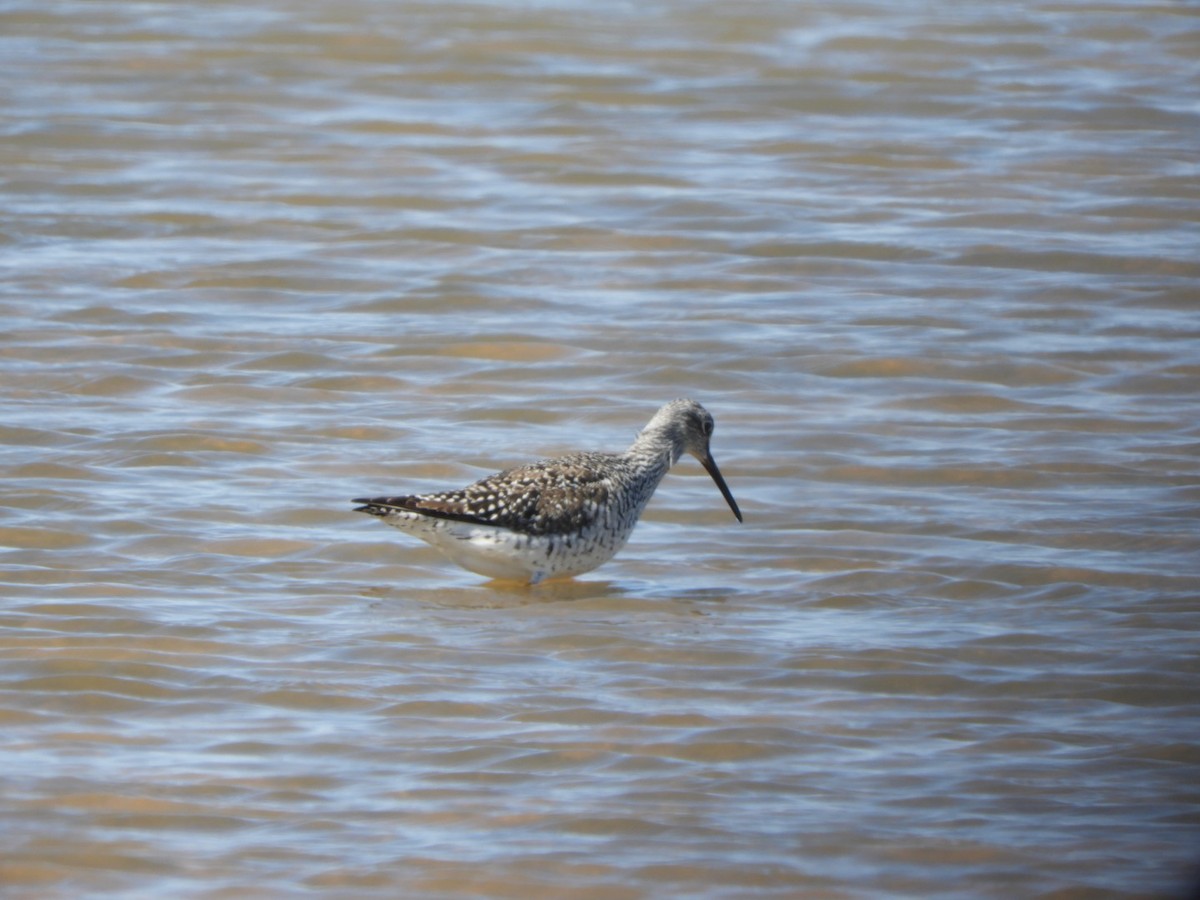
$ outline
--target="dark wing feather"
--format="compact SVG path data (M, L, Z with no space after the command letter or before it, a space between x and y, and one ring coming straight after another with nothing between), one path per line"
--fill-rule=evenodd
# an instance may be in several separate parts
M550 460L504 471L484 478L463 489L432 494L354 500L365 505L357 510L382 517L392 509L402 509L444 519L501 527L526 534L573 533L592 523L608 500L612 485L605 472L590 463L587 455Z

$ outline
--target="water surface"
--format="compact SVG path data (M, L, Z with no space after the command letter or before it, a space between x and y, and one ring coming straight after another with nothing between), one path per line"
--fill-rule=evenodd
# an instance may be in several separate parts
M613 4L258 1L250 4L9 3L0 14L0 257L0 469L8 486L0 510L0 883L11 898L554 897L1177 897L1200 861L1200 561L1198 168L1200 11L1189 3L823 4L796 2ZM452 567L428 548L349 510L351 496L452 487L506 466L570 449L623 449L662 401L697 397L716 415L715 453L747 519L739 526L699 466L681 462L619 558L576 582L509 590Z

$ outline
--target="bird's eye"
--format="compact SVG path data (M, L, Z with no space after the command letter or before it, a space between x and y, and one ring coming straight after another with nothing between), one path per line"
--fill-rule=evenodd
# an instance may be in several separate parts
M703 420L702 429L705 436L711 436L714 429L714 421L710 418Z

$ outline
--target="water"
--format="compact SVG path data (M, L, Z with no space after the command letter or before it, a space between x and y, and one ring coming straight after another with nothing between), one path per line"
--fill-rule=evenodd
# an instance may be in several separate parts
M1177 897L1200 861L1200 564L1198 164L1200 10L1192 3L661 4L313 2L15 3L2 8L0 382L2 597L0 604L0 880L5 898L558 897ZM715 454L747 518L739 527L703 471L687 460L668 476L629 545L612 563L573 583L505 590L452 567L423 545L350 511L349 497L454 486L508 465L571 449L621 449L665 399L697 397L716 415Z

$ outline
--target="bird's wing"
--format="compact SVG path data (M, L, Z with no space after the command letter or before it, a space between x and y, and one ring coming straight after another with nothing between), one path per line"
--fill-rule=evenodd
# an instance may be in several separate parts
M588 464L586 457L568 457L527 465L488 476L462 489L423 495L374 498L354 501L365 504L360 511L386 516L389 510L399 509L444 519L506 528L524 534L572 533L592 524L608 500L612 486L607 474Z

